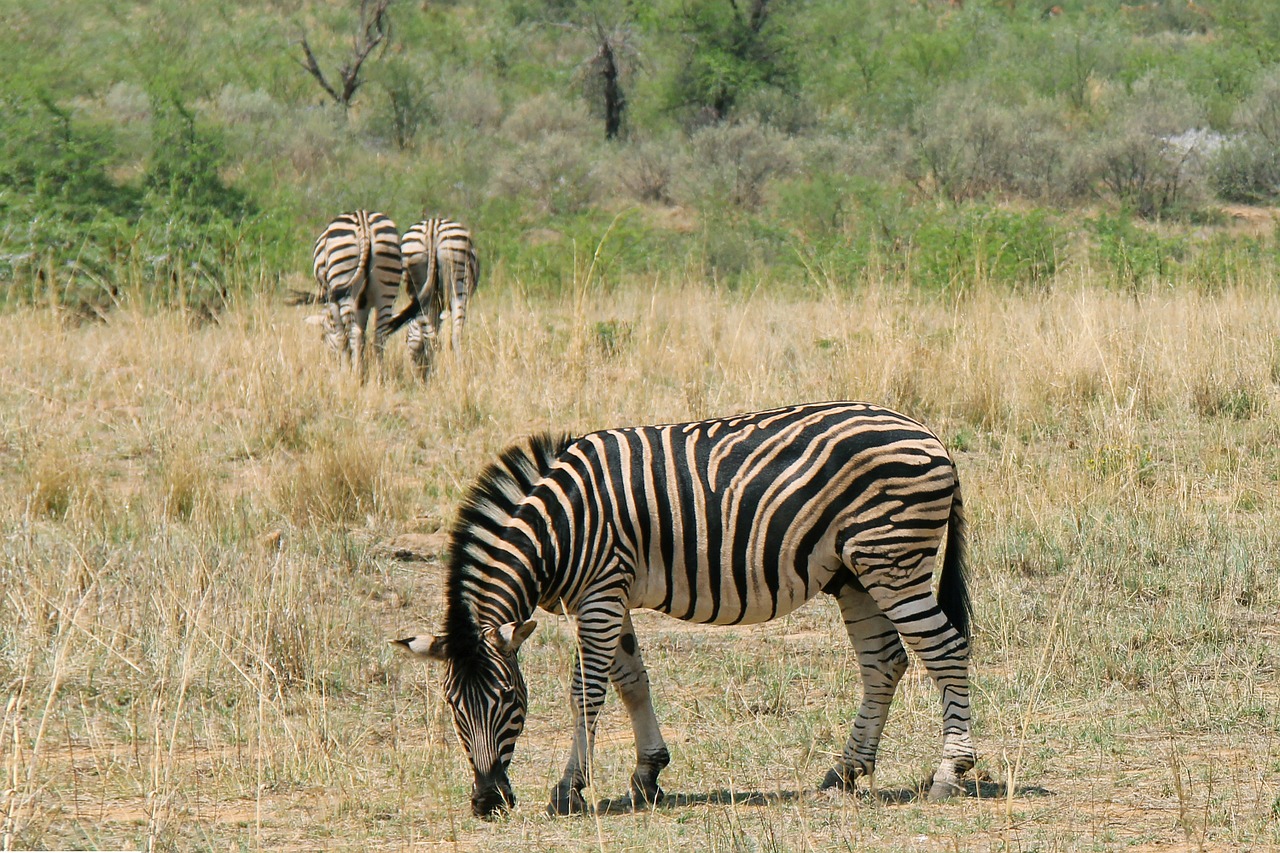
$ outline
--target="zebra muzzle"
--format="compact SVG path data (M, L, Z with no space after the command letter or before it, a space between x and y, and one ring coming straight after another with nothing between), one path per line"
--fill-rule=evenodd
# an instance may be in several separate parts
M471 799L473 814L482 818L492 818L498 813L515 807L516 799L505 773L496 773L485 777L477 777L474 785Z

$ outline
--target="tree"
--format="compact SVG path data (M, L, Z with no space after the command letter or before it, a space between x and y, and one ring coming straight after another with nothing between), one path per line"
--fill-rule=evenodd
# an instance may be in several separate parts
M580 66L579 71L587 99L604 119L606 139L616 139L621 134L627 106L627 99L623 84L638 63L638 52L635 47L632 30L628 24L617 24L608 28L598 17L594 24L594 40L598 50Z
M325 92L345 110L349 108L352 99L362 83L360 73L364 62L374 50L380 46L385 50L390 40L390 24L388 10L391 0L361 0L359 24L353 39L351 58L341 66L338 73L341 83L339 89L331 85L320 68L305 34L299 39L304 58L300 64L314 77Z
M795 88L797 72L790 41L783 27L774 17L775 0L739 0L699 0L686 7L684 15L684 33L688 47L685 60L674 84L675 107L706 112L715 121L724 120L743 96L754 90L771 86L788 92Z

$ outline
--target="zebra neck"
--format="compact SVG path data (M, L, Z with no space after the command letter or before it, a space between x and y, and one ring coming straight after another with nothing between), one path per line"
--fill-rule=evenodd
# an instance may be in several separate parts
M463 636L482 633L485 629L513 622L522 623L531 617L539 599L539 585L531 568L524 560L513 560L500 565L476 562L460 566L450 585L449 596L449 623L451 636L456 629Z

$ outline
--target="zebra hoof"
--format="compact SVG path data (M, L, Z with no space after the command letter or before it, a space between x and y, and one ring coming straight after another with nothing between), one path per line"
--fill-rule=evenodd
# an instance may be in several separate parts
M664 800L665 792L655 784L647 790L634 785L629 795L633 811L644 811L656 807Z
M935 779L932 784L929 791L928 798L929 802L942 802L957 796L965 795L966 791L958 782L942 779Z
M553 791L551 799L547 807L547 814L552 817L582 814L587 811L587 805L579 790L571 788L562 788L558 785Z
M819 790L825 790L836 789L846 791L851 791L856 789L856 782L847 778L839 771L835 768L831 768L828 772L819 786Z

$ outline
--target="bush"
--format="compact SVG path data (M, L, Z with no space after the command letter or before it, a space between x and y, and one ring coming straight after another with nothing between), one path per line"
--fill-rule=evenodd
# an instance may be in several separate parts
M448 78L452 82L447 92L432 94L429 112L436 117L440 127L467 137L491 134L501 126L504 110L502 100L493 81L486 78L476 71L466 72L459 69L451 73Z
M179 99L155 98L152 111L153 148L143 183L149 208L177 213L198 223L220 217L237 219L253 211L246 193L223 182L220 171L227 157L220 135L211 129L197 126L195 115Z
M1087 220L1095 241L1095 253L1119 284L1127 288L1135 288L1154 280L1167 280L1186 255L1186 242L1179 238L1167 238L1137 227L1129 215L1122 213L1118 215L1101 214L1097 219Z
M708 127L697 132L691 139L693 162L687 185L690 201L704 205L725 203L750 210L758 208L763 201L765 189L772 178L787 174L794 167L794 156L788 140L779 132L752 120Z
M914 155L906 173L911 180L954 202L976 199L998 194L1057 201L1079 199L1084 189L1073 172L1067 133L1060 129L1046 104L1034 103L1018 107L994 103L984 92L951 89L938 96L929 106L916 112Z
M1210 182L1216 194L1225 201L1249 204L1264 204L1280 199L1280 149L1257 136L1247 136L1231 141L1220 148L1212 160L1210 168Z
M1240 106L1234 117L1233 125L1238 135L1221 149L1212 162L1211 179L1215 190L1225 200L1246 203L1265 203L1280 198L1280 66L1275 66L1259 77L1253 92Z
M490 182L490 192L495 195L525 199L533 204L543 213L562 215L580 212L590 204L596 195L597 176L593 167L591 154L578 138L561 132L554 132L544 137L523 143L497 160L493 177Z
M683 114L690 125L724 120L745 97L754 92L771 87L790 94L796 91L798 77L793 49L785 26L767 0L760 0L748 7L728 0L696 0L684 6L681 22L685 39L685 52L678 63L670 94L671 108Z
M1202 123L1198 108L1179 84L1149 77L1135 85L1132 93L1113 104L1109 122L1096 139L1091 153L1094 175L1120 201L1144 218L1156 218L1185 211L1203 200L1207 159L1206 141L1211 138L1194 132Z
M664 144L653 140L645 140L621 147L613 161L612 173L615 179L626 194L637 201L658 203L668 205L673 204L673 191L677 168L676 157L670 152L675 144L672 140Z
M525 144L538 142L551 135L558 134L569 137L594 138L597 134L584 105L579 102L571 102L555 94L543 94L524 101L514 108L502 124L501 130L504 137L516 143Z
M380 63L376 78L385 95L381 111L381 119L379 123L390 130L392 140L398 149L405 150L411 148L419 131L424 124L433 120L431 99L420 72L401 59Z
M985 283L1016 287L1043 286L1056 274L1065 246L1065 235L1044 211L1035 210L1024 213L977 205L962 207L925 216L911 236L911 272L914 283L935 289L964 291Z
M197 125L194 114L179 102L153 98L150 109L152 144L148 167L139 182L117 182L111 174L117 147L116 136L74 119L69 111L54 103L11 102L0 113L0 211L6 226L0 233L0 273L22 282L24 287L6 290L6 297L29 301L48 299L82 316L99 316L114 306L125 284L145 284L141 291L148 302L217 308L225 297L226 272L244 255L243 246L264 243L266 218L253 217L254 206L244 192L223 182L220 171L225 158L221 136Z

